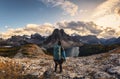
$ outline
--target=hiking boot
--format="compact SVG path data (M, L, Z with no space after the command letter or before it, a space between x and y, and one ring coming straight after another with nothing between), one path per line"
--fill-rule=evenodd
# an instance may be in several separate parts
M62 73L62 71L58 72L61 73Z

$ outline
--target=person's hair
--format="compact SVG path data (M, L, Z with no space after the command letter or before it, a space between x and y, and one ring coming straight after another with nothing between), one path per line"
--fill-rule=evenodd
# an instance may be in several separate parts
M58 41L58 45L62 46L61 45L61 41Z

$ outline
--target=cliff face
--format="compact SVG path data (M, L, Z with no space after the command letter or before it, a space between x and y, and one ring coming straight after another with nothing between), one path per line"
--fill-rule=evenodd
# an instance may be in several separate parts
M17 73L16 77L20 78L21 79L28 79L26 78L33 79L120 79L120 48L119 48L112 50L104 54L92 55L94 56L80 57L75 58L73 57L69 57L65 60L67 61L63 63L63 72L60 74L58 69L56 73L54 71L54 63L52 57L48 56L43 56L36 58L31 58L33 59L27 58L21 58L23 59L15 58L11 58L13 59L8 58L0 57L0 77L2 78L7 77L4 79L12 79L16 76L13 76Z

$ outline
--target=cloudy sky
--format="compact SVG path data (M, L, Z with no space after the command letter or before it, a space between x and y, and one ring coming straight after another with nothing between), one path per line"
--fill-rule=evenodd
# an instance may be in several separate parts
M25 34L30 35L36 33L36 32L41 34L42 35L47 35L51 34L54 29L57 28L64 29L68 34L72 34L75 33L81 35L95 35L99 37L99 38L104 37L104 38L119 37L120 35L120 0L0 0L0 37L7 38L8 38L13 35L23 35Z

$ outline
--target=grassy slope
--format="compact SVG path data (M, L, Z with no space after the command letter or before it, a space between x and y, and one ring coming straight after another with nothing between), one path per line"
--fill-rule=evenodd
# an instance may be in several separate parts
M9 48L5 47L0 47L0 56L9 57L11 57L15 55L20 48L21 47L13 47Z

